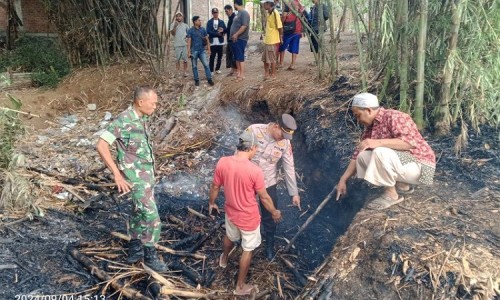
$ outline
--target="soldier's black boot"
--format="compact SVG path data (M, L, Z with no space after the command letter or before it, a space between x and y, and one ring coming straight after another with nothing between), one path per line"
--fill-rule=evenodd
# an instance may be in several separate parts
M265 255L267 260L271 261L274 257L274 233L270 234L268 233L266 236L265 251Z
M138 239L131 239L128 245L128 255L127 262L131 264L135 263L144 257L144 254L142 242Z
M158 258L156 250L154 247L150 247L146 246L144 248L144 261L147 266L154 270L158 272L164 272L168 269L167 268L166 264L164 263Z

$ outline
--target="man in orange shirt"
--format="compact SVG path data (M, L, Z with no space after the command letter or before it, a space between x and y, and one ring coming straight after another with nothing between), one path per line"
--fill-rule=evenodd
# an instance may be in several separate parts
M214 173L214 177L209 196L209 214L215 209L218 213L219 209L215 202L221 187L224 186L225 206L225 216L226 234L224 238L223 251L219 260L220 267L226 268L229 254L235 241L242 240L241 245L244 251L241 257L237 283L234 295L249 295L257 287L245 283L252 256L253 250L261 244L260 224L261 218L259 211L259 206L256 199L256 194L260 197L260 201L267 211L272 215L272 219L276 222L281 221L281 212L276 209L271 198L266 190L263 171L250 161L257 151L258 141L253 132L247 129L240 135L236 155L224 157L219 160Z

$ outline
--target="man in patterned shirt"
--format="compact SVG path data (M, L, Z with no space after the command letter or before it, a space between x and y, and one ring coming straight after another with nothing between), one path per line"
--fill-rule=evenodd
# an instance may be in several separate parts
M435 154L418 130L416 125L408 114L396 110L380 108L377 96L369 93L362 93L355 96L352 103L352 111L358 122L365 126L360 142L356 149L346 170L337 184L337 200L347 191L346 182L354 174L376 186L384 186L384 193L369 204L367 208L379 210L385 209L404 200L402 195L412 193L414 189L411 185L426 184L432 184L436 163Z
M156 108L157 100L157 94L153 89L146 87L139 87L135 89L133 105L118 116L101 135L96 147L98 152L106 165L112 173L119 192L127 193L131 191L131 197L133 209L129 224L131 238L128 249L128 263L134 263L143 258L146 265L159 272L164 272L167 268L165 264L158 259L154 246L159 239L161 224L154 196L153 189L155 183L154 170L154 159L152 148L151 139L146 121ZM116 142L116 163L110 153L110 146Z

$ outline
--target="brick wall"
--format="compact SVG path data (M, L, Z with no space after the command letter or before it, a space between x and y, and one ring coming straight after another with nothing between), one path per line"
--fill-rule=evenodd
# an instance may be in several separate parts
M0 31L5 32L7 25L8 25L7 20L6 10L2 7L0 5Z
M22 0L22 11L24 26L24 31L28 33L52 33L56 32L56 28L53 24L49 22L42 0Z
M20 29L26 33L55 33L56 29L54 25L50 23L46 14L44 6L42 0L20 0L21 12L20 16L23 22L24 26ZM6 8L0 6L0 31L5 33L8 22Z

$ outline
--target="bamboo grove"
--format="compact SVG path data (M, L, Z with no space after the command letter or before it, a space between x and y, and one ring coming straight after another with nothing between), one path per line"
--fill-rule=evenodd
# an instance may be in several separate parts
M376 92L385 106L398 108L411 113L420 128L431 127L437 134L446 135L458 124L461 129L461 139L466 140L467 126L472 125L476 130L484 122L496 128L500 121L500 90L497 86L500 81L500 1L490 0L319 0L319 13L321 34L315 34L302 17L307 37L317 36L321 49L316 57L319 77L334 81L342 71L338 69L336 47L342 29L351 30L356 33L359 52L362 89ZM134 58L149 62L157 72L165 67L167 28L175 8L170 0L77 0L45 0L46 6L60 33L60 37L73 64L92 63L105 64L123 57ZM325 22L322 18L321 9L329 9L331 17ZM346 15L350 15L349 23L345 25ZM282 0L284 5L292 0Z
M329 20L331 41L339 41L339 29L343 29L346 11L351 15L351 23L347 25L356 35L359 52L362 89L376 92L385 106L398 108L411 113L420 128L431 127L438 135L446 135L457 125L461 128L458 141L465 142L467 138L467 129L470 124L478 131L480 125L486 123L496 128L500 121L500 89L496 86L500 79L500 2L493 0L417 0L411 1L383 0L379 1L371 0L319 0L327 5L333 17L337 16L337 20ZM319 56L336 58L335 47L322 47ZM335 59L322 59L332 67L330 77L334 80L336 74L342 73L334 63Z

